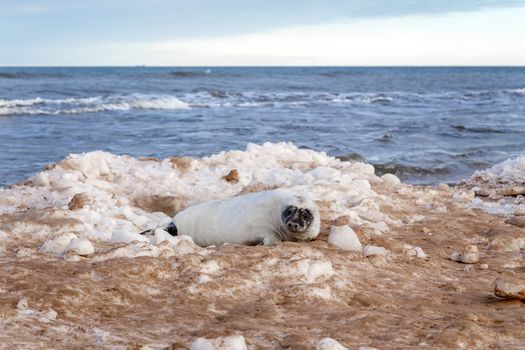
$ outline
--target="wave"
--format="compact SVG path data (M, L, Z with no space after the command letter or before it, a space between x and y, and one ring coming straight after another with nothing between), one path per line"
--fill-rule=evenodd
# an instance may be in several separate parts
M375 169L375 174L379 176L389 173L399 176L402 175L420 176L439 175L443 175L451 173L451 169L444 167L428 168L416 166L412 166L395 163L384 163L382 164L372 163Z
M167 110L188 109L191 107L186 103L173 96L165 95L131 94L133 95L113 95L104 97L100 96L81 98L53 99L47 99L38 97L30 99L0 99L0 115L6 116L13 115L56 115L71 114L92 113L104 111L122 111L136 109Z
M495 133L502 134L507 133L506 131L499 129L492 128L488 127L468 127L460 124L458 125L453 125L452 128L457 129L455 130L463 132L482 133Z
M525 97L525 88L518 88L516 89L509 89L504 91L508 93L508 94L515 95L524 95Z
M36 77L37 78L57 78L64 77L65 75L61 73L43 73L23 72L0 72L0 79L27 79Z
M197 71L172 71L168 72L168 75L174 77L184 78L201 77L210 76L213 72L209 69L205 69L207 70Z
M241 92L230 89L198 89L180 95L180 99L171 95L144 94L114 95L81 98L59 99L47 99L41 98L4 100L0 99L0 115L35 114L47 114L51 115L89 113L93 112L138 109L177 109L200 108L265 108L294 107L298 108L327 105L344 107L348 106L375 105L387 106L394 105L419 105L439 102L443 100L472 101L476 103L494 100L496 95L503 96L510 94L519 98L525 97L525 89L503 90L489 92L477 91L462 92L458 91L418 93L397 91L391 92L329 92L281 91L267 92L245 91ZM459 125L450 125L459 132L486 133L504 133L505 131L497 129ZM174 73L190 76L202 74L212 74L205 71L175 71Z

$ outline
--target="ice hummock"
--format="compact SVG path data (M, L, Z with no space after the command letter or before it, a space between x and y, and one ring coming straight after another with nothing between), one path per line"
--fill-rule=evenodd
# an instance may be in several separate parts
M476 171L470 178L458 184L458 189L463 190L472 190L478 196L472 200L472 207L479 208L493 214L511 215L516 214L525 214L525 154L515 158L504 161L488 169L480 171Z
M380 196L372 190L370 183L384 181L374 175L373 165L341 161L322 152L299 148L292 143L279 143L249 144L244 151L235 150L201 158L188 158L174 157L161 160L152 158L136 158L99 151L71 155L30 178L22 184L0 189L0 214L4 216L0 229L9 232L8 236L33 241L41 247L43 252L57 255L70 243L67 239L86 239L93 242L126 243L134 241L143 241L155 245L161 243L159 238L150 239L138 234L147 229L155 229L168 224L175 212L187 206L205 201L226 198L249 192L280 188L292 188L309 193L320 205L323 220L333 220L342 216L348 216L354 224L374 227L377 221L386 222L389 226L398 222L379 210ZM222 179L234 169L238 171L238 182L229 182Z

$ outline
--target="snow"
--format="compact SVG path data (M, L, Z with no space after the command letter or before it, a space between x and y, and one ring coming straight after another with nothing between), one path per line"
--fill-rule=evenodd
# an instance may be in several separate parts
M486 170L477 171L468 179L459 183L458 196L466 191L464 190L470 190L484 199L477 197L471 200L471 207L482 209L491 214L504 215L508 216L513 215L518 215L525 212L525 154L518 157L501 162ZM504 197L506 196L516 196L514 197Z
M46 240L40 249L44 252L56 255L60 255L63 254L65 249L73 239L77 239L76 235L72 233L65 233L57 236L53 238Z
M123 243L142 242L157 246L166 239L183 254L196 251L193 242L171 236L161 229L171 221L171 216L166 214L197 203L217 199L222 199L253 191L283 187L307 192L315 201L325 203L322 214L324 219L331 220L344 215L351 217L356 224L371 227L375 221L383 221L390 224L394 221L377 209L381 197L372 190L371 182L382 182L374 173L373 166L361 163L343 162L322 152L298 148L290 143L266 143L262 145L249 144L245 151L229 151L202 158L168 158L161 160L136 158L99 151L70 155L65 159L30 178L26 185L18 185L7 188L0 188L0 214L22 215L30 207L32 212L50 219L44 223L39 220L13 220L9 224L8 237L21 237L40 243L42 252L59 256L72 238L89 239L95 246L99 243ZM144 250L141 254L134 250L138 245L128 251L129 256L156 255L155 249L142 244ZM234 169L238 171L239 180L236 184L224 181L223 177ZM156 229L153 238L138 234L146 229Z

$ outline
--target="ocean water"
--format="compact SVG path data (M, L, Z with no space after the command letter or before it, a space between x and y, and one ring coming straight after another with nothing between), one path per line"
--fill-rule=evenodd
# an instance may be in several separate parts
M161 157L176 155L202 156L232 149L244 149L248 143L291 141L300 147L323 151L343 159L363 159L375 165L377 173L392 172L409 182L431 184L442 182L453 183L469 176L476 170L485 168L525 152L525 68L368 68L346 67L314 68L248 68L108 67L104 68L0 68L0 185L11 184L37 172L46 164L58 161L70 153L103 150L118 154Z

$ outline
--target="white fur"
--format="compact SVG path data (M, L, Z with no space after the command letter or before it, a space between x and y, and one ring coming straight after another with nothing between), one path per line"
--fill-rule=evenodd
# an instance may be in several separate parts
M229 199L207 202L190 207L180 212L173 218L179 235L189 235L195 243L201 246L217 245L226 243L243 244L255 244L262 242L266 245L271 245L283 240L305 241L313 239L319 234L320 224L320 216L316 205L311 199L303 194L297 194L290 190L280 189L279 190L267 191L238 196ZM292 237L288 235L288 231L282 221L282 213L289 204L301 208L308 208L312 213L314 218L308 230L299 237Z

